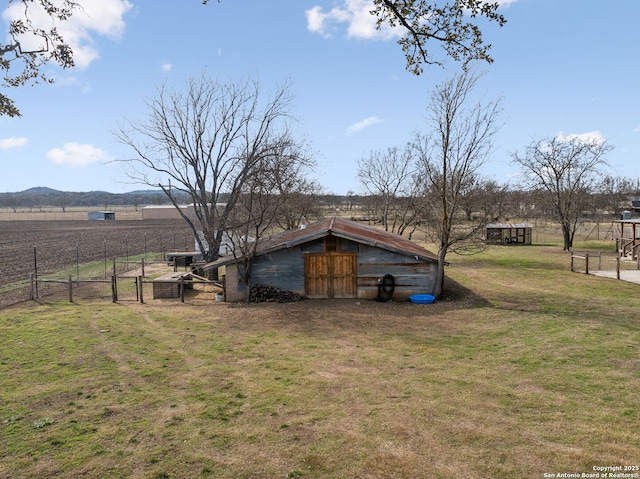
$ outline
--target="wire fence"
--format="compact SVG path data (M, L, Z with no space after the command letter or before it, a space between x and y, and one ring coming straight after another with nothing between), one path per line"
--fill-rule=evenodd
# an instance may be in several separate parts
M193 234L182 222L168 221L153 222L149 221L98 222L78 221L35 221L31 222L0 222L0 308L32 299L47 298L54 300L112 300L115 278L119 301L136 300L136 279L139 275L145 281L152 281L161 275L174 270L167 259L176 256L176 252L193 252L195 247ZM182 270L191 270L184 260Z
M152 300L168 300L184 302L203 301L221 301L222 285L218 282L212 281L185 270L181 272L174 268L174 272L162 275L154 279L138 275L140 269L131 270L122 274L113 276L109 279L75 280L70 274L67 280L30 277L29 299L33 300L46 299L57 301L89 301L96 300L116 302L133 301L143 303Z

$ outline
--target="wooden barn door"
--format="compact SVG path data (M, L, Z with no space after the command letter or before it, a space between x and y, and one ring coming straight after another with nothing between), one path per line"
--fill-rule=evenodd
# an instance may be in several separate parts
M356 297L357 279L356 275L357 269L357 257L355 253L344 253L330 252L332 253L312 254L305 255L305 291L307 296L311 298L351 298Z

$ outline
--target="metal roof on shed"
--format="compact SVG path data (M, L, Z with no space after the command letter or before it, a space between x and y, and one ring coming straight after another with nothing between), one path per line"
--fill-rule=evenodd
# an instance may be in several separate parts
M438 258L435 254L419 245L399 235L338 217L333 217L309 225L303 229L288 230L265 239L261 241L256 254L259 256L280 250L286 249L324 237L330 234L334 236L412 257L427 262L437 262ZM226 256L206 265L203 269L210 269L226 265L235 262L234 256Z

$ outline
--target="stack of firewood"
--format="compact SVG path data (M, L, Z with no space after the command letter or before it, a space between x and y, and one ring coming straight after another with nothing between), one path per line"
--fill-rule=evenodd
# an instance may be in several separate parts
M251 289L250 296L250 302L258 303L265 302L273 302L284 303L301 301L302 297L298 294L291 291L283 291L272 286L264 285L257 285Z

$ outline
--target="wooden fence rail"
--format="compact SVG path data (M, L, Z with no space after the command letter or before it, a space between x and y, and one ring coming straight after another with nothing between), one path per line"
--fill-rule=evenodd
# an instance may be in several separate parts
M601 269L602 265L602 257L601 253L591 254L587 253L581 254L571 252L571 272L576 272L575 265L575 259L580 259L585 261L585 274L589 274L589 262L590 258L597 257L598 259L598 268L596 269Z
M576 260L584 260L584 274L590 274L591 266L590 260L597 256L598 259L598 265L597 270L602 270L602 254L600 253L591 254L587 253L582 254L578 253L571 253L571 272L576 272ZM620 280L621 263L625 259L619 255L616 255L615 260L616 279ZM635 266L637 270L640 270L640 254L635 262ZM624 269L629 269L628 267Z

